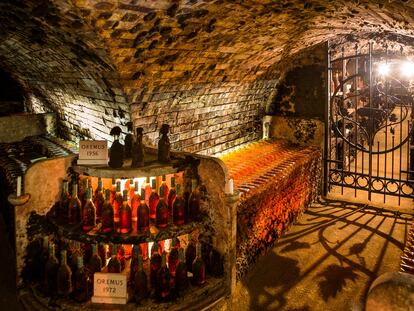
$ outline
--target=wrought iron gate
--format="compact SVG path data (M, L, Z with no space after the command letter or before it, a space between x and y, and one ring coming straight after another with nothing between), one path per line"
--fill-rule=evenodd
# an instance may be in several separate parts
M355 46L348 54L343 47L335 56L333 51L328 49L327 65L328 69L328 89L325 126L325 161L324 180L325 192L336 192L357 197L365 195L368 200L372 200L374 196L385 203L390 196L397 198L400 205L402 197L414 199L414 151L413 118L412 113L414 90L414 69L412 77L400 74L401 70L413 69L414 65L408 64L402 56L402 50L399 54L384 47L374 50L373 42L364 47Z

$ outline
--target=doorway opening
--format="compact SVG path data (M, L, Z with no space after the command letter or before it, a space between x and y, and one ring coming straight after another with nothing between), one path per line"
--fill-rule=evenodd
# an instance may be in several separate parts
M377 46L370 42L363 46L355 45L352 49L338 48L328 50L327 64L328 68L328 92L326 110L324 193L342 196L346 199L353 199L402 207L408 207L407 211L412 209L414 194L414 141L412 112L414 99L414 64L404 55L402 50L389 49L386 45Z

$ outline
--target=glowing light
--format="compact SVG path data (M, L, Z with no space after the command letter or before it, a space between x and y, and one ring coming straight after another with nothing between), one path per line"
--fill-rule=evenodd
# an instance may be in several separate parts
M378 66L378 71L380 75L389 75L387 74L391 71L390 70L389 64L385 63L380 63Z
M400 70L401 68L401 73L405 76L409 77L414 75L414 63L412 62L407 61L402 64Z

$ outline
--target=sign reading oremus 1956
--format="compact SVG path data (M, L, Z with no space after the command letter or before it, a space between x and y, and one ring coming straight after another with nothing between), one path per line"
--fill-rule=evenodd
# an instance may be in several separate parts
M108 144L106 140L101 141L83 140L85 141L80 141L79 146L79 158L77 163L80 165L92 164L105 165L108 163Z
M124 304L128 303L127 302L127 282L125 274L113 273L94 273L94 294L92 298L92 302L95 303Z

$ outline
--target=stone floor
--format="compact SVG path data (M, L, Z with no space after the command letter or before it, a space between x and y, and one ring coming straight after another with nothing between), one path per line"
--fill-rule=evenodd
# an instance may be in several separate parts
M396 217L394 211L371 208L364 205L325 200L314 204L291 229L267 254L260 259L244 281L239 283L237 298L232 310L325 310L363 310L363 302L370 285L375 278L385 272L398 270L399 260L412 215L403 214Z

